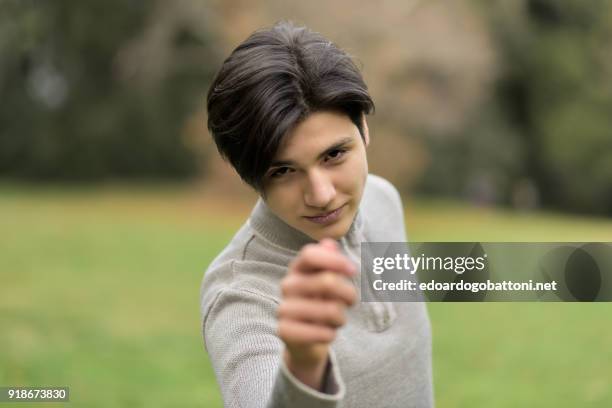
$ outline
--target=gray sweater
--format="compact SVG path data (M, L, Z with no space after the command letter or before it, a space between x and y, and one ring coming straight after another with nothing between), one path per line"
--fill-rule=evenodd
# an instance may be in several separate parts
M274 215L260 198L248 220L240 229L228 245L210 265L204 276L201 289L201 308L204 342L215 372L226 407L296 407L300 408L335 407L433 407L430 324L425 303L358 302L347 310L347 323L339 330L331 348L323 391L318 391L302 383L290 373L282 359L283 343L276 334L276 308L281 300L280 281L286 273L287 265L303 245L313 240L291 227ZM360 242L365 241L406 241L401 200L393 185L379 177L369 174L358 213L348 233L339 243L343 252L360 267ZM359 273L352 279L361 300L360 277Z

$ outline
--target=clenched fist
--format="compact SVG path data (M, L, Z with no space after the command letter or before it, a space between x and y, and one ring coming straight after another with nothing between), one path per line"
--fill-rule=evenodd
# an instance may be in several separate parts
M345 310L354 303L357 296L355 288L347 278L356 274L356 268L340 251L335 241L331 239L323 239L320 243L305 245L295 259L290 263L287 275L281 282L281 288L283 299L278 308L278 334L286 346L283 357L288 368L299 380L317 390L321 389L324 371L327 363L330 343L335 339L337 329L346 323Z

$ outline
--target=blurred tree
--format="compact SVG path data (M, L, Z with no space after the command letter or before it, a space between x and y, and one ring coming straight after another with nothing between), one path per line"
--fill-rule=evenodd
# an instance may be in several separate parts
M104 2L5 0L0 3L0 94L3 103L0 112L0 175L28 179L89 180L120 177L188 177L197 171L198 157L182 136L187 117L203 105L207 86L220 59L206 8L200 3L184 1L176 2L133 0L128 1L110 0Z
M560 2L553 0L527 0L523 2L499 2L490 6L492 27L497 39L504 67L498 82L498 101L507 120L505 126L521 136L525 162L523 176L534 179L544 205L559 209L612 215L612 83L610 79L612 72L612 5L606 0L589 1L571 0Z
M479 202L511 204L524 207L532 207L539 203L546 207L560 210L612 215L612 83L609 79L612 73L612 3L607 1L505 0L494 2L474 0L475 9L489 23L497 55L498 65L492 95L480 104L477 115L472 117L462 126L440 132L424 129L432 156L431 165L421 183L421 189L426 192L465 196Z

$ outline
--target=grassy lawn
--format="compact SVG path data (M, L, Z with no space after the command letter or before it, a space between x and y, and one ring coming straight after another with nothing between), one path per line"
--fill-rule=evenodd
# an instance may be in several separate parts
M164 186L151 187L59 188L37 188L0 184L0 261L0 385L71 386L71 406L104 407L222 407L219 391L200 339L198 289L204 269L246 217L252 202L215 202L195 188ZM434 334L434 382L437 407L612 407L612 329L610 304L560 304L528 303L430 304L429 308ZM405 215L411 240L552 241L612 241L612 220L571 217L549 214L521 214L429 201L410 201Z

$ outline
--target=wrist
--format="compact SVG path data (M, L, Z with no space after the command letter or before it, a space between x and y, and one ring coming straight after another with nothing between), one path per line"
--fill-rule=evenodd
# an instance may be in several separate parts
M320 358L314 359L301 358L294 355L285 347L283 358L286 365L291 374L303 383L318 391L322 391L325 372L328 364L329 357L327 353L324 353Z

